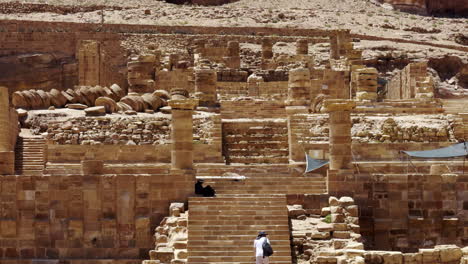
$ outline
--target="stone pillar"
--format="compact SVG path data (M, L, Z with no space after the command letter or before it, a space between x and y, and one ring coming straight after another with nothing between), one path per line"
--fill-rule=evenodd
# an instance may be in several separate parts
M352 76L352 80L355 84L356 90L356 99L363 101L364 100L373 101L377 101L377 85L378 87L377 79L378 71L374 68L361 68L363 69L358 69L353 72Z
M354 109L356 105L354 101L348 100L332 100L325 100L324 103L325 112L329 112L329 142L330 170L343 170L352 169L351 136L351 130L352 124L350 114L352 109Z
M263 83L264 81L263 77L259 76L255 74L251 74L247 79L247 81L248 95L252 97L259 96L260 92L259 90L260 88L260 83Z
M211 107L216 106L217 102L217 74L215 70L207 68L199 68L195 70L195 94L199 101L199 106Z
M331 99L350 99L350 90L349 83L350 75L348 71L337 71L329 69L325 69L324 74L324 84L326 89L327 89Z
M301 39L296 42L296 54L299 55L308 55L308 41L305 39Z
M172 144L171 157L172 169L185 170L193 170L193 164L193 111L198 104L198 100L194 99L173 99L168 102L172 110L172 129L171 134Z
M11 129L12 129L10 118L11 117L10 110L9 99L9 95L8 88L4 87L0 87L0 174L5 175L14 174L14 153L12 143L15 141L11 138L13 137Z
M180 58L181 57L177 54L170 54L169 57L169 70L173 70L176 66Z
M78 59L79 77L79 85L91 86L100 85L100 66L101 62L100 49L100 44L98 41L90 40L84 40L80 42L77 54Z
M137 58L132 60L127 63L127 67L128 71L127 76L129 86L128 91L130 93L149 93L154 91L155 87L155 83L154 79L156 60L156 55L152 54L146 55L141 55Z
M305 68L298 68L289 71L288 95L288 100L287 98L286 104L292 106L303 106L310 105L310 91L311 87L310 76L310 71Z
M336 30L332 32L332 36L330 36L330 58L335 60L340 59L341 56L346 56L346 50L350 50L350 44L352 50L352 44L350 40L349 35L350 31L348 30Z
M240 49L239 42L235 41L229 41L227 45L227 57L225 58L226 64L227 67L230 68L235 69L239 69L240 67Z
M262 59L264 60L268 60L273 58L273 43L271 39L269 38L263 38L262 41Z
M330 161L329 168L327 172L327 187L329 195L353 195L355 186L354 171L352 166L351 135L351 127L352 125L350 115L352 109L355 108L355 102L350 100L324 100L324 111L329 113L329 157Z

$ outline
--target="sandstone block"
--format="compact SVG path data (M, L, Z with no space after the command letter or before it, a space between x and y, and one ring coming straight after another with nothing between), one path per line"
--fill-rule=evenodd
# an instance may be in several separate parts
M348 207L346 206L354 205L354 199L350 197L348 197L344 196L346 197L341 197L339 200L339 205L343 207Z
M176 258L179 259L187 259L188 255L187 250L177 250L176 253Z
M15 238L17 234L17 230L16 221L14 220L0 220L0 233L2 237L7 238Z
M454 245L441 245L434 247L439 250L440 250L440 260L445 263L446 262L460 261L461 258L463 254L462 249Z
M158 248L156 251L155 256L157 260L159 260L164 263L170 263L171 261L174 257L174 250L171 248L167 248L167 247L165 248Z
M84 109L88 108L88 106L83 104L75 103L73 104L67 104L66 107L70 109L81 110L86 110Z
M358 217L358 206L355 205L351 205L346 207L346 210L349 215L349 216L354 217Z
M321 210L321 216L323 216L323 217L328 215L332 213L331 212L330 207L323 207Z
M117 112L118 108L117 103L112 99L108 97L100 97L95 100L95 106L97 107L102 106L105 108L105 112L108 113L113 113Z
M323 232L329 232L334 230L334 226L333 224L323 223L319 223L316 227L318 231Z
M348 239L352 236L351 235L349 231L334 231L333 233L333 237L335 238L344 239Z
M342 214L331 214L331 222L334 223L344 223L345 221L345 216Z
M336 231L348 231L349 229L348 224L344 223L334 223L333 225L333 229Z
M184 203L171 203L169 207L169 212L171 213L173 209L178 209L180 213L183 213L185 209L184 207Z
M330 237L330 232L312 232L311 235L311 239L329 239Z
M328 202L329 202L329 206L338 206L340 205L338 199L336 197L330 196Z
M86 115L89 116L100 116L105 115L106 111L105 107L103 106L96 106L94 107L90 107L86 109L85 110Z

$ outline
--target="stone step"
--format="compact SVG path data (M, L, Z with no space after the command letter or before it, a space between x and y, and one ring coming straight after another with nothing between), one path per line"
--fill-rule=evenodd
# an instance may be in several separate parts
M42 176L43 174L43 170L17 170L17 174L18 172L22 175L29 176Z
M206 226L206 224L202 224L202 223L197 224L193 222L189 222L193 225L191 225L191 230L188 231L204 231L209 230L213 231L238 230L258 230L262 229L262 228L266 230L287 231L289 232L289 227L287 223L286 224L272 225L256 224L248 225L244 224L232 225L214 225Z
M219 263L226 264L250 264L255 263L255 258L254 260L242 262L243 261L229 262L221 262ZM274 261L270 259L269 263L274 264L290 264L293 262L289 261ZM197 264L213 264L213 262L197 262Z
M224 256L228 256L233 254L234 253L238 256L252 257L253 255L253 246L251 246L250 250L237 250L236 251L237 247L234 247L230 250L226 250L216 251L210 250L210 256L217 256L215 257ZM275 257L282 256L290 256L290 252L288 251L280 251L272 245L272 246L274 250L274 255ZM193 257L198 256L205 256L206 252L204 251L198 251L190 250L189 256Z
M189 199L188 236L188 263L244 263L256 261L253 254L253 240L259 230L266 230L271 236L273 248L277 251L271 259L271 263L279 263L275 261L291 262L289 221L288 216L286 199L285 195L248 195L244 196L238 195L220 195L219 197L209 198L198 197Z
M41 170L45 167L42 165L38 165L22 164L17 164L24 170Z
M253 242L254 238L250 240L252 243L244 243L244 241L235 241L237 242L230 241L228 243L221 245L215 245L207 243L203 240L192 240L190 247L186 248L190 251L197 251L204 250L217 251L232 250L237 250L241 251L248 250L252 253ZM276 251L281 251L285 250L286 251L291 250L290 244L282 243L285 241L278 240L274 240L270 240L271 244L276 248L272 249ZM232 246L235 245L235 247Z
M251 199L247 200L237 201L234 200L230 197L218 197L223 199L221 200L210 200L206 201L194 200L191 198L189 202L189 205L196 205L211 206L209 205L222 206L224 205L229 206L240 206L244 205L249 206L283 206L284 201L276 198L271 198L255 200Z
M245 157L247 158L241 157L228 157L230 156L226 157L226 161L230 164L234 163L237 164L270 164L274 163L279 164L287 164L290 160L286 157Z
M245 142L249 143L254 142L269 144L282 144L287 143L288 137L287 135L278 135L258 136L260 135L254 136L239 135L237 136L224 136L222 141L226 144L233 144L241 142Z
M253 255L253 251L252 249L251 256L207 256L209 257L203 256L190 256L190 252L189 254L188 263L198 263L203 262L212 263L241 262L249 262L253 263L255 262L255 258ZM290 255L286 256L275 256L273 255L270 259L270 263L276 263L276 261L283 261L291 263L291 257Z
M189 230L188 233L191 238L200 237L210 237L217 236L221 238L248 236L251 236L255 237L257 235L258 231L253 231L258 229L246 230L231 230L227 229L225 230ZM289 230L280 230L272 229L272 231L268 231L270 237L276 237L274 238L282 237L286 237L288 238L290 234ZM262 230L266 230L264 227L263 229L259 229Z
M269 211L273 212L280 211L285 209L283 205L272 205L266 206L244 205L200 205L193 208L190 212L191 214L195 212L201 212L209 210L223 211L244 210L251 211L249 210L264 211ZM195 203L190 203L191 206L195 205Z
M264 149L287 149L288 147L288 142L284 141L285 142L279 141L261 141L241 143L241 142L245 142L242 140L240 140L236 142L227 142L226 141L225 146L229 146L229 148L247 149L261 146Z
M235 220L253 220L266 219L274 217L282 217L288 213L286 212L279 212L267 211L268 210L262 211L258 211L252 210L246 212L242 214L230 215L218 215L224 211L210 212L205 211L199 213L193 213L195 214L190 213L190 217L194 220L211 220L209 219L218 220L230 220L228 219Z
M237 148L237 146L233 146L233 148L229 148L229 145L228 147L225 154L230 156L231 157L241 156L252 157L261 156L259 157L270 156L278 156L285 157L289 155L289 150L285 149L277 148L279 149L259 148L254 148L257 146L253 146L253 149Z
M245 226L256 226L258 223L258 221L254 219L248 220L220 220L208 218L208 219L201 220L193 219L189 219L189 224L192 226L197 226L197 228L201 228L207 226L212 226L216 229L222 226L227 228L234 227L239 228ZM289 222L287 219L278 219L274 220L270 219L266 219L262 221L262 225L266 227L274 225L279 226L287 226ZM251 227L254 228L258 227Z
M14 160L18 163L23 162L27 162L29 164L35 163L39 163L43 164L44 162L44 160L40 159L24 158L21 158Z
M231 196L209 197L190 197L189 199L189 203L195 201L209 202L210 201L222 202L226 201L231 202L236 202L249 201L253 202L270 201L276 201L279 203L286 201L286 197L283 195L272 195L266 194L262 196L253 195L253 196L242 195L236 196Z

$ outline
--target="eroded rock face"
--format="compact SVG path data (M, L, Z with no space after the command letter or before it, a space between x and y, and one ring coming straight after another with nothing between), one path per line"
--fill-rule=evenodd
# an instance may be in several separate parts
M236 0L166 0L166 2L176 4L188 4L197 5L210 6L221 5L234 2L238 1Z
M468 15L468 2L464 0L453 0L449 1L431 0L380 0L380 2L387 3L393 5L397 9L403 11L422 14L429 15L439 15L460 16L464 16Z

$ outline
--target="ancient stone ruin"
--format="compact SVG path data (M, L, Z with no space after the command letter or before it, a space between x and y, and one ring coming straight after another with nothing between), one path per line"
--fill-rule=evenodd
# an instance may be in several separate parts
M408 156L404 151L427 151L452 146L468 139L467 78L466 54L451 60L460 62L449 78L442 77L449 70L439 61L401 55L398 59L374 54L396 40L356 35L345 29L338 30L238 27L199 27L111 24L88 25L79 23L0 20L0 31L0 92L0 264L206 264L210 263L241 264L254 263L252 243L259 230L267 231L275 252L270 260L272 264L303 263L338 264L468 264L468 169L464 159L466 155L418 158ZM196 196L194 186L198 179L216 190L216 197ZM417 42L410 44L467 53L467 46L434 45ZM311 169L306 157L324 163ZM204 4L210 1L190 1Z

